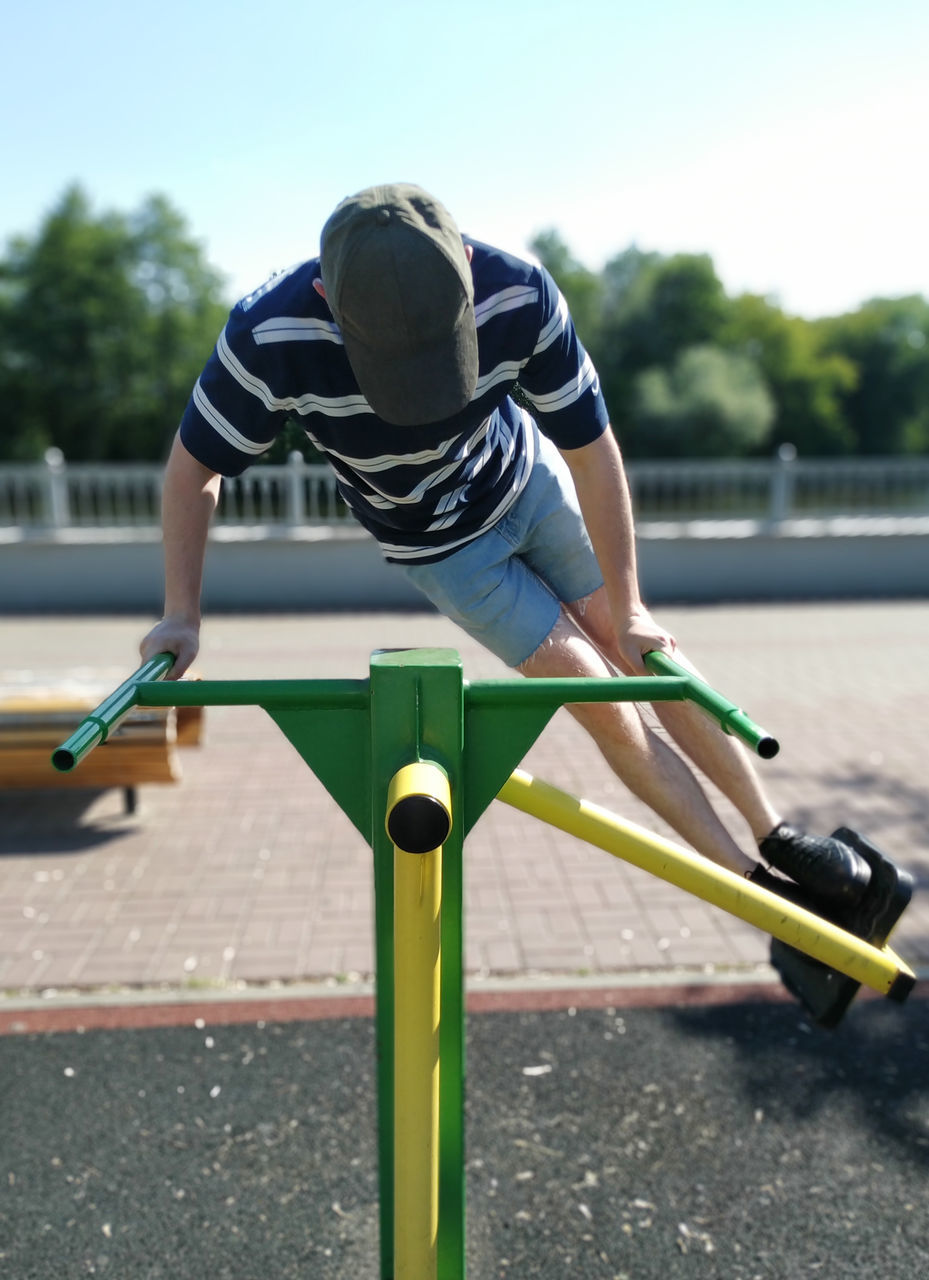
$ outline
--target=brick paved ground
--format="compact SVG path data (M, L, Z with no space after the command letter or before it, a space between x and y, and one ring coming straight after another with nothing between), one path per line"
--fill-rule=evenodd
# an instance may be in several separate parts
M185 986L366 976L372 971L370 855L362 840L264 712L253 708L209 708L204 745L185 752L181 785L144 788L138 814L124 816L119 792L0 792L0 989L11 991L135 984ZM929 790L925 746L929 724L929 602L666 609L661 614L709 679L782 741L781 755L758 765L785 813L824 829L846 823L865 832L913 870L924 889L894 939L898 949L921 970L929 964ZM466 844L467 964L472 975L585 974L752 968L766 961L766 940L749 926L498 803L481 818ZM209 678L366 676L371 649L436 645L459 649L469 679L504 674L503 667L435 615L345 615L211 618L197 669ZM0 673L30 669L42 678L82 666L117 683L134 668L137 639L147 624L138 618L6 618L0 631ZM525 760L530 771L658 831L662 825L624 791L567 713L560 712Z

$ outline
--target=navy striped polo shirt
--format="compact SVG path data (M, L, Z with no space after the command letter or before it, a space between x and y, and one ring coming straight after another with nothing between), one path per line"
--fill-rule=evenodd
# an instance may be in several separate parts
M312 283L321 276L318 257L277 276L236 305L193 392L181 422L181 438L188 451L205 466L228 477L239 474L269 446L288 418L296 417L335 471L342 496L361 524L373 534L388 561L424 563L440 559L495 524L523 489L536 456L536 425L562 450L592 443L608 427L608 417L595 369L577 336L565 302L547 270L467 237L472 247L479 357L479 378L470 404L453 418L424 426L395 426L377 417L362 395L346 357L339 328ZM532 408L531 416L510 395L517 384Z

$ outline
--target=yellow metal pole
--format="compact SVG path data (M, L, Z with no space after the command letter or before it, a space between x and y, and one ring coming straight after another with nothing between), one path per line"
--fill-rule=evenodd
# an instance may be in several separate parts
M902 975L913 977L912 972L889 947L877 948L810 912L726 869L592 803L568 794L517 769L501 790L498 798L653 874L725 910L885 996Z
M438 837L446 838L452 822L449 782L442 770L428 762L418 762L400 769L389 785L386 826L394 842L394 1275L405 1280L436 1280L439 1215L439 1126L442 843L423 852L424 845Z
M394 1190L395 1217L394 1245L395 1275L413 1280L435 1280L438 1224L439 1152L439 1046L441 848L422 855L406 853L395 847L394 857L395 927L394 944L395 966Z

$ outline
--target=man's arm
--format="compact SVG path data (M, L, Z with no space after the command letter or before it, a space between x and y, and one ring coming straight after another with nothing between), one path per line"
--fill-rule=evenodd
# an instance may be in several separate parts
M652 619L641 598L638 578L632 506L628 483L619 447L610 428L591 444L561 452L571 471L583 516L603 575L619 649L630 669L636 672L643 672L642 654L654 648L670 652L674 649L674 639Z
M145 636L139 647L143 661L160 652L172 652L177 656L169 678L178 678L189 668L199 650L200 598L209 526L218 501L221 476L198 462L183 445L178 434L175 439L165 470L162 506L162 518L165 576L164 618Z

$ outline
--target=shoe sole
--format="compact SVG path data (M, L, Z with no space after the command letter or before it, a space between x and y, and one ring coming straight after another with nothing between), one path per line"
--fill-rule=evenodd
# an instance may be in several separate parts
M839 923L850 932L879 948L883 947L911 899L915 881L909 873L899 868L867 839L856 832L844 827L833 832L833 837L851 847L866 860L871 870L871 880L860 903ZM815 1023L826 1029L836 1028L860 988L860 983L810 957L780 940L773 939L771 945L771 961L788 991L797 998ZM902 974L888 993L888 998L902 1003L913 989L914 979Z

